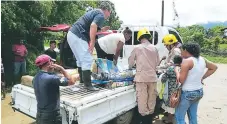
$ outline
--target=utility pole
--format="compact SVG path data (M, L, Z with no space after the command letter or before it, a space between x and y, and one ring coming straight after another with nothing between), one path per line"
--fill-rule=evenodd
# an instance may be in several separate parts
M162 6L161 19L161 26L164 26L164 0L162 0Z
M175 26L176 24L176 27L180 27L179 16L176 9L175 4L175 0L173 0L173 5L172 3L173 7L173 11L174 15L173 22Z

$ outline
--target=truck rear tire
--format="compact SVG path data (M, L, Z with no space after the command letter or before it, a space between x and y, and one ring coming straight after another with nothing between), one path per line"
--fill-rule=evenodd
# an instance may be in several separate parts
M112 124L130 124L132 120L134 113L134 109L132 109L123 114L119 116L114 119L113 119L112 123L113 122Z

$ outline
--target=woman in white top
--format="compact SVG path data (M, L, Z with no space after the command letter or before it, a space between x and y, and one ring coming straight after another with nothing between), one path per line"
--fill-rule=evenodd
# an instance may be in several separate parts
M98 39L98 42L96 42L95 47L97 53L97 57L100 58L106 59L117 62L118 58L120 54L121 48L122 50L124 43L125 45L125 41L127 41L131 38L132 34L132 32L128 27L122 32L124 33L113 33L105 36Z
M180 77L179 81L181 82L182 86L182 92L180 102L176 109L175 115L177 123L178 124L185 124L185 116L186 112L187 112L189 119L189 123L192 124L197 124L197 112L198 104L200 100L203 96L203 88L202 83L203 79L204 79L211 75L217 70L217 66L216 65L200 56L200 46L196 43L190 43L186 44L183 44L182 48L181 49L181 54L184 59L181 65ZM209 69L205 72L206 68L208 68Z

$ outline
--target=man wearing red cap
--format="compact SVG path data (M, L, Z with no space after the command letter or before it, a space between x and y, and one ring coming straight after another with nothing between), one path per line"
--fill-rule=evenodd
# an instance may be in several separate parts
M47 55L43 54L43 55L38 56L35 61L36 66L40 68L40 70L35 76L33 80L33 85L37 102L37 113L36 118L37 124L62 124L62 118L60 114L60 95L59 86L62 86L73 85L74 83L71 78L69 74L67 74L67 73L63 67L56 64L53 64L54 59ZM59 71L64 75L67 80L62 81L57 75L53 73L54 69Z

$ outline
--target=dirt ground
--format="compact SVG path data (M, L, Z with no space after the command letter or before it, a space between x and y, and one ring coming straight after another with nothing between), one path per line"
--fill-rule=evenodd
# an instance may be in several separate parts
M205 85L204 86L204 90L205 94L201 101L199 105L198 114L198 118L199 124L227 124L227 117L226 119L227 111L227 65L222 64L218 64L218 69L216 73L204 81ZM10 98L10 94L7 94L7 95L6 99L1 101L1 123L4 124L35 124L35 120L32 119L18 112L14 112L11 108L9 104L11 100ZM154 124L161 124L161 120L157 120Z

